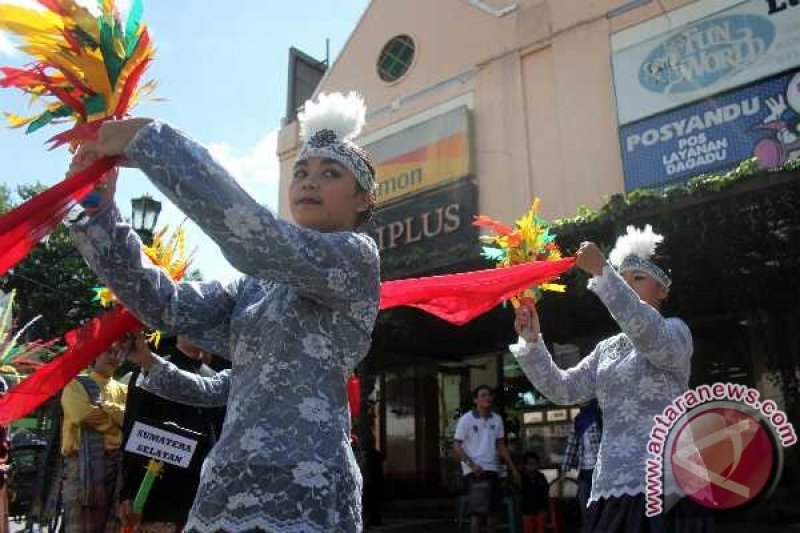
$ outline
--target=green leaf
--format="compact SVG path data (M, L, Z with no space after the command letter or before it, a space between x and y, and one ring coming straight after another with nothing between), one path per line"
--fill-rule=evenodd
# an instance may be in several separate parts
M491 247L482 247L482 251L481 256L488 260L493 261L499 261L505 258L506 254L505 250L497 248Z
M133 0L129 12L125 30L126 50L126 55L129 56L133 51L138 43L138 32L143 13L143 4L142 0Z
M106 108L106 103L102 96L98 94L94 94L83 101L87 115L104 112Z
M111 13L105 13L98 18L100 42L100 48L110 83L113 87L116 83L123 65L123 60L116 53L114 44L115 40L115 20Z
M55 119L71 116L74 112L71 108L61 105L53 111L48 110L43 113L28 125L26 129L26 133L31 133L45 126Z

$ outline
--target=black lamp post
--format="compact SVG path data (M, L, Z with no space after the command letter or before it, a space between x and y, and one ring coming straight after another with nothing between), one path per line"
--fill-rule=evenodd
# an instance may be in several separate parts
M149 245L152 241L155 228L161 209L161 203L146 194L141 197L132 199L131 201L132 207L132 214L131 219L133 228L140 236L145 243Z

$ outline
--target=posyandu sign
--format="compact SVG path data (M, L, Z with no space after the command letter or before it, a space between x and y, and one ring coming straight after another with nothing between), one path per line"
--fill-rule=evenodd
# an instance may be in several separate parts
M663 185L703 173L731 168L743 160L755 156L762 168L772 168L800 156L800 70L796 70L671 111L620 128L620 138L625 176L626 190Z
M697 19L672 31L652 33L659 27L658 20L647 22L619 33L612 37L614 79L620 125L624 125L781 72L800 65L800 8L775 9L765 0L750 0L711 14L703 13L704 3L696 3L676 11L680 20L692 19L692 13L697 13ZM664 18L662 26L669 27L671 19Z

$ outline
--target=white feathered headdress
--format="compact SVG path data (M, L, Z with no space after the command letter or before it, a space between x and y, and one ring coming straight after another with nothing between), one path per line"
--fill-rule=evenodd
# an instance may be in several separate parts
M654 232L652 226L648 224L641 230L633 226L628 226L626 234L618 237L614 248L609 255L609 261L619 272L632 271L642 271L652 276L669 289L671 282L669 276L660 268L651 261L658 245L665 240L663 236Z
M353 139L360 133L365 123L366 109L363 98L354 91L346 95L340 93L320 94L316 101L308 100L304 105L304 109L298 115L301 136L306 142L298 157L297 162L313 157L320 157L332 159L340 163L353 173L360 186L367 191L372 191L375 186L374 170L365 151L354 143Z
M304 108L297 116L300 123L300 136L307 141L320 131L327 130L332 131L340 142L351 141L360 133L365 123L366 107L363 98L355 92L350 92L346 96L340 93L320 94L316 102L309 100L305 103Z

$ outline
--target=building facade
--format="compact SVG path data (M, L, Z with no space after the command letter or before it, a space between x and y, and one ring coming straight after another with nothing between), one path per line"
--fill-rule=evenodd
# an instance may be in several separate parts
M800 153L800 5L783 0L518 0L372 0L339 56L317 86L317 92L358 90L368 105L367 124L359 139L377 161L379 210L370 231L381 249L384 280L484 268L472 219L478 213L511 222L527 210L535 197L541 198L543 218L571 217L583 206L598 208L610 197L637 189L680 183L702 172L723 171L754 155L765 166L779 166ZM374 401L370 423L386 459L386 479L395 494L448 494L458 489L458 469L450 451L456 419L471 402L469 390L484 383L496 388L512 450L538 449L549 467L557 464L576 408L552 406L532 389L505 347L513 338L511 311L499 308L459 329L413 310L400 309L381 314L362 380ZM696 317L701 334L695 372L699 381L728 377L756 386L783 403L785 395L768 380L769 372L752 353L744 330L732 353L722 342L744 319L732 312ZM577 323L552 346L558 365L572 366L609 328L602 320L589 328ZM301 144L297 122L290 115L279 135L281 215L290 216L285 200L293 163Z

